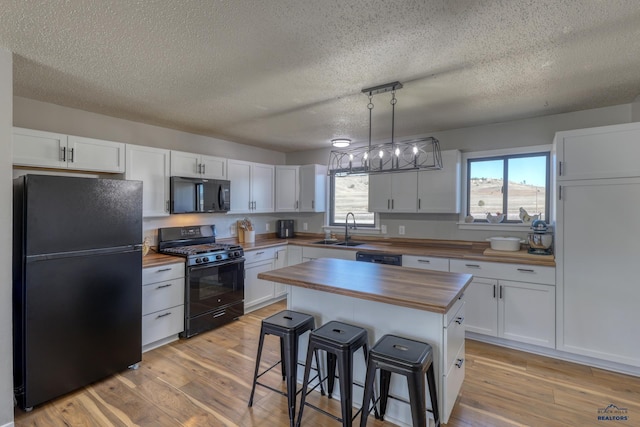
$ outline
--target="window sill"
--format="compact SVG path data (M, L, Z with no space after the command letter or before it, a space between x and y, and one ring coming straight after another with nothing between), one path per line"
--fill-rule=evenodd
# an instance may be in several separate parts
M527 231L531 229L531 224L517 223L496 223L498 224L490 223L473 223L457 222L458 229L463 230L479 230L502 231Z

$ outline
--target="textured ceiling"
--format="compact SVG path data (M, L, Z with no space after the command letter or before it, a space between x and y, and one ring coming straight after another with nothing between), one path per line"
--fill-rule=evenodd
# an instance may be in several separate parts
M368 140L368 101L360 89L398 80L405 85L397 94L396 134L398 138L454 128L627 103L640 94L640 2L608 0L515 0L493 1L449 0L278 0L106 1L38 1L3 1L0 22L0 45L14 52L14 95L282 151L293 151L325 147L333 137L348 137L357 142ZM373 139L381 140L390 136L391 112L388 93L373 97Z

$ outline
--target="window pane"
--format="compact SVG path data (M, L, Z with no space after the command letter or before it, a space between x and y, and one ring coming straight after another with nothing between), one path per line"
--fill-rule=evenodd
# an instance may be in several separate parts
M349 176L334 176L334 192L333 196L334 208L332 212L333 217L331 223L334 224L344 224L347 212L353 212L358 225L374 225L374 213L368 211L368 193L369 175L351 175Z
M519 211L520 207L524 208L530 216L537 214L541 214L540 218L546 218L545 206L546 196L547 156L536 156L534 157L528 157L512 158L508 160L508 194L507 203L508 209L507 216L507 220L520 220Z
M470 161L469 166L469 215L472 215L477 220L485 219L488 212L494 214L499 213L503 213L503 192L502 194L504 166L503 160L481 160L479 161Z

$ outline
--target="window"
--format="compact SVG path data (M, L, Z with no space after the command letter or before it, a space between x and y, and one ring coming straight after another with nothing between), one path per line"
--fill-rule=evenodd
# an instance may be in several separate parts
M536 153L519 154L467 159L467 215L473 216L475 221L486 221L486 213L497 214L507 214L503 222L521 222L520 213L522 207L531 216L540 214L539 218L548 221L549 192L549 152L540 152Z
M332 173L331 178L331 200L329 225L344 225L346 216L349 211L354 213L358 227L375 227L375 217L374 213L368 211L369 186L369 175L360 175L338 176Z

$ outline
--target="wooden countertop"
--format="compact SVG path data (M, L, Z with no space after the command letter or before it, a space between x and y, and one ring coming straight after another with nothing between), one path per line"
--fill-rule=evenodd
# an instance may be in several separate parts
M455 303L472 279L472 275L466 274L450 273L337 259L322 258L287 267L258 274L258 278L271 281L358 298L444 314Z
M185 262L184 258L162 254L155 252L152 248L146 256L143 256L143 268L160 266L178 262Z
M297 237L286 239L280 239L273 237L262 237L258 235L255 243L240 243L235 239L220 239L221 242L240 244L247 251L289 244L310 247L354 251L386 252L407 255L436 257L456 259L522 264L555 267L555 260L553 256L526 255L525 248L518 252L506 252L497 253L489 251L485 255L485 250L489 247L489 243L485 242L436 240L430 239L388 239L365 236L354 236L352 240L364 243L363 245L351 247L318 244L314 243L323 239L322 235L301 235Z

